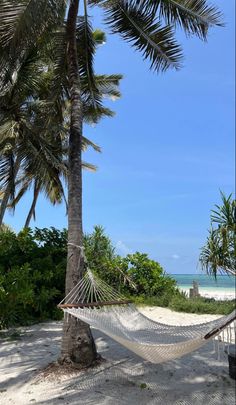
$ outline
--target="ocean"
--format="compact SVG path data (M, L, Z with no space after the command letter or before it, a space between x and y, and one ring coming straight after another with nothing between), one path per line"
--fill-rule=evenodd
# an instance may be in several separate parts
M193 280L197 281L201 290L202 291L207 290L209 291L226 292L234 294L235 292L235 277L231 276L223 275L218 275L216 281L214 277L202 274L171 274L170 276L176 280L178 286L182 289L187 289L192 288L192 284Z

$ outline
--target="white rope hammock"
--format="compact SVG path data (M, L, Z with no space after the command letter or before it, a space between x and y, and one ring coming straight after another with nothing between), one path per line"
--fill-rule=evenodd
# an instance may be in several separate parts
M88 270L80 281L70 292L58 306L67 314L74 316L103 332L118 342L143 358L153 363L161 363L173 359L178 358L199 348L212 339L219 335L223 330L227 330L227 343L235 343L235 328L236 310L229 315L207 323L195 325L183 326L172 326L153 321L141 314L136 307L121 294L114 289Z

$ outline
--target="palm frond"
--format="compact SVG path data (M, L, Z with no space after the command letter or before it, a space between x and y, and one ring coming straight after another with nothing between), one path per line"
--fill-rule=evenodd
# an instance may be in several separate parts
M82 167L87 170L94 172L97 171L97 166L94 165L84 161L82 161Z
M95 109L94 106L95 105L89 105L88 103L84 103L83 106L83 118L85 123L91 124L95 124L99 122L102 118L107 117L113 117L115 114L112 110L103 106L97 105Z
M43 0L39 2L38 0L22 0L18 1L14 0L0 0L0 67L5 67L0 76L0 90L7 88L7 83L12 81L14 75L18 70L27 53L38 41L42 39L43 34L47 33L61 21L63 21L66 3L65 0L61 0L57 1L53 0Z
M188 34L192 34L196 35L202 39L206 39L208 30L210 26L222 26L222 15L216 7L207 4L207 0L139 0L138 2L140 6L152 13L160 15L164 20L166 24L172 24L180 27Z
M61 101L63 100L63 96L66 91L67 93L67 58L66 54L67 50L67 43L66 28L64 24L52 32L49 40L46 45L44 49L46 61L45 61L51 73L51 78L50 91L51 99L55 99L57 97L62 96Z
M93 148L95 151L101 153L101 150L100 146L96 144L84 136L82 138L82 146L83 150L86 150L89 146Z
M99 97L95 100L94 105L95 108L101 106L101 99L104 98L109 98L114 101L118 99L122 96L121 95L119 88L119 83L122 78L122 75L95 75L94 80ZM82 78L81 83L81 89L82 87L84 97L83 98L85 103L90 104L91 104L89 89L88 90L87 82L86 78Z
M223 18L222 14L216 6L208 5L208 0L132 0L126 0L126 3L135 4L146 13L151 13L153 17L156 16L164 21L165 25L173 25L181 28L188 34L196 35L202 39L206 39L209 27L214 26L223 26ZM121 0L89 0L89 4L92 6L97 5L105 9L107 9L114 6L114 4L119 4Z
M3 113L2 123L1 121L0 130L0 150L2 153L5 147L8 142L11 146L13 142L14 144L18 127L18 123L15 121L11 119L11 115L6 114L5 118Z
M20 189L18 190L16 196L15 194L14 198L10 198L8 204L8 209L15 209L16 205L20 202L21 199L29 189L30 189L32 180L31 181L24 176L24 179L21 179L21 181L17 180L16 185L20 185ZM22 181L22 185L21 183Z
M114 1L108 0L102 5L105 6L106 21L111 27L113 33L117 33L130 43L143 54L144 59L148 59L151 63L151 68L156 71L164 71L170 68L180 69L180 63L182 59L182 54L180 46L175 41L172 28L169 26L162 27L160 22L154 19L152 13L145 12L142 8L137 6L135 2L129 2L125 0Z
M110 98L113 101L120 98L121 94L119 88L120 80L121 80L123 76L118 74L116 75L96 75L95 77L96 85L99 91L102 95L104 97Z
M15 163L16 163L15 157L13 152L12 151L8 151L8 152L2 155L0 155L0 189L3 190L8 190L9 196L13 199L14 199L15 191L16 171L17 172Z
M0 97L0 106L7 108L12 111L14 107L16 110L16 104L18 111L21 106L25 104L27 98L32 97L37 93L37 95L45 80L45 75L43 71L43 66L36 48L34 48L27 56L22 62L18 70L14 75L14 79L5 91Z
M76 34L77 40L77 44L78 62L81 81L85 84L86 82L86 89L83 85L82 92L82 97L87 100L92 104L96 104L100 103L100 96L95 84L93 64L96 45L94 40L92 27L89 20L86 12L84 17L80 16L78 19Z
M11 41L11 47L22 49L23 43L25 49L27 44L32 44L35 39L44 32L47 27L54 26L64 17L66 3L64 0L54 1L42 0L39 2L36 0L22 0L18 1L14 0L0 0L0 47L6 47Z

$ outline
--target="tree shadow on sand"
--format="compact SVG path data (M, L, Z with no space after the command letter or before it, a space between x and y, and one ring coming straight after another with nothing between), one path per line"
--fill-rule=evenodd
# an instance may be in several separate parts
M55 380L55 376L42 377L42 373L36 376L35 371L32 380L32 371L42 365L42 356L44 356L44 362L45 366L51 361L56 359L59 353L60 337L60 323L50 324L50 331L45 331L42 326L40 333L40 339L35 332L35 340L32 336L23 340L19 357L13 355L13 361L4 369L4 373L9 373L9 378L5 378L5 387L20 389L25 393L26 404L31 403L33 399L32 395L38 396L37 405L57 405L61 404L80 405L170 405L204 405L230 405L235 403L234 381L228 375L228 364L226 355L221 353L222 359L218 361L211 342L192 354L164 364L155 365L144 361L132 353L98 331L93 332L101 355L108 360L99 366L70 376L65 376L61 379ZM17 378L10 378L11 368L20 369ZM34 385L33 394L29 390ZM47 381L47 390L43 387Z
M5 390L9 388L20 387L30 379L40 368L44 367L49 363L56 360L59 350L61 338L61 322L54 322L35 325L25 328L21 328L22 332L20 338L15 341L7 339L0 339L0 391Z

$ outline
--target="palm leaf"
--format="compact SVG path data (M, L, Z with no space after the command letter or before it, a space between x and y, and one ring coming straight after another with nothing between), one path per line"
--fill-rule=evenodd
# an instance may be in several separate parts
M86 90L84 85L82 91L82 98L88 100L92 104L96 105L96 104L100 103L100 96L95 83L94 76L94 72L93 65L94 55L96 47L93 35L92 27L88 19L86 11L84 17L79 17L78 20L76 34L77 40L77 44L78 62L81 81L86 82Z
M38 0L0 0L0 65L1 69L0 80L0 90L5 91L8 87L8 83L12 82L13 75L17 72L28 51L40 40L42 41L42 36L47 33L61 21L62 21L65 13L65 0L53 1L43 0L39 2Z
M146 13L151 13L153 17L156 16L161 19L163 19L166 25L173 25L176 27L180 27L188 34L193 34L205 40L207 36L208 28L212 26L222 26L222 15L217 7L207 4L207 0L140 0L130 1L126 0L127 4L134 4ZM105 9L111 8L115 4L119 4L121 0L89 0L89 5L97 5Z
M88 146L92 147L95 151L100 153L101 151L101 150L100 146L99 146L87 138L83 136L82 139L82 144L83 150L86 150Z
M10 209L14 209L16 205L20 202L21 199L29 189L31 186L31 181L25 177L25 174L24 177L16 181L16 186L19 186L20 184L20 189L19 189L14 197L15 198L11 198L8 203L8 208Z
M0 155L0 190L4 190L8 189L9 194L12 199L14 198L15 192L15 180L16 175L15 166L15 157L12 151L10 149L8 152L2 155Z
M97 166L94 165L84 161L82 161L82 165L84 169L94 172L97 171Z
M118 1L108 1L104 3L106 16L106 21L111 27L113 33L118 33L126 40L131 43L138 50L143 54L144 59L150 60L152 69L158 71L164 71L169 68L179 69L182 58L182 54L181 49L174 39L172 28L170 26L162 27L160 22L154 19L152 13L145 12L142 8L137 6L136 3L123 0Z
M206 39L209 26L222 26L222 15L216 7L207 4L207 0L140 0L139 2L141 6L152 12L159 15L164 19L166 24L172 24L180 27L188 34L193 34L198 36L203 39Z
M98 105L97 105L95 109L94 105L89 105L88 103L84 103L83 106L83 119L85 123L91 124L95 124L99 122L103 117L113 117L115 113L111 110L108 108Z

